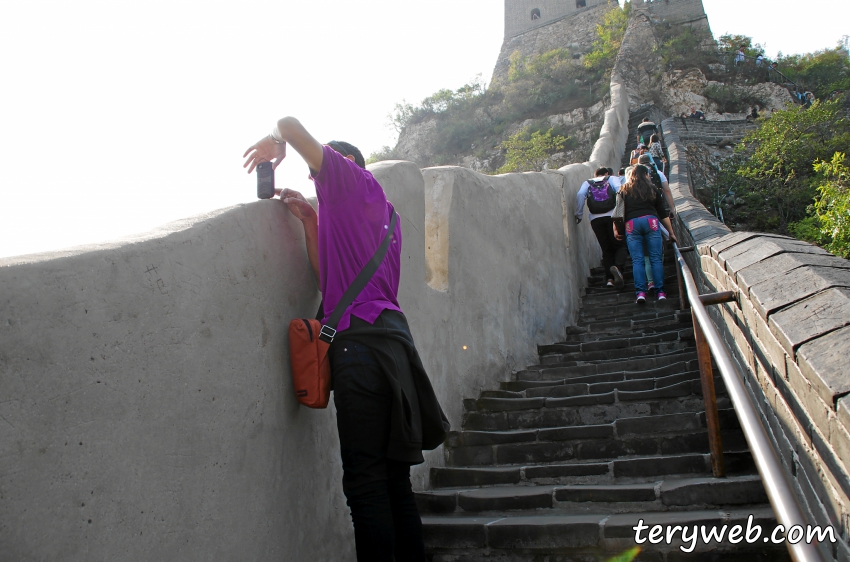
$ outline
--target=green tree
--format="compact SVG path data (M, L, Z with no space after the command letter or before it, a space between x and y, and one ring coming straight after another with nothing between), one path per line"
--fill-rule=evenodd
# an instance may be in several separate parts
M789 232L789 224L806 218L806 208L813 203L817 190L816 172L813 166L816 161L831 159L835 152L846 150L850 143L850 122L838 101L816 103L809 109L798 106L773 113L770 119L762 120L757 129L746 136L736 149L736 153L722 168L710 190L701 197L710 208L719 200L735 201L735 206L727 203L723 214L732 222L746 223L748 227L758 230L785 233Z
M814 169L819 175L818 189L819 195L814 207L822 235L827 241L825 245L826 249L844 258L850 258L850 170L847 166L846 153L835 152L830 162L820 161L815 164Z
M568 138L560 135L553 135L553 130L549 128L546 132L538 131L529 134L529 129L525 128L508 137L499 147L507 151L505 164L497 170L498 174L511 172L530 171L540 171L545 162L551 154L563 149L568 142Z
M780 57L778 62L780 71L803 88L811 91L820 99L827 98L836 91L845 91L850 90L850 58L847 51L840 47L805 54Z
M611 10L605 14L602 24L596 27L597 39L593 45L593 50L587 54L584 60L584 65L589 69L605 69L608 73L613 67L614 61L619 51L628 24L631 4L626 2L622 10L616 9Z

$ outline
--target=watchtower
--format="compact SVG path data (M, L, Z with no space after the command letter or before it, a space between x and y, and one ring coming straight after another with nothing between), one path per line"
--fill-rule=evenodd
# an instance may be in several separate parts
M514 37L535 28L544 26L584 9L608 3L609 0L505 0L505 39Z

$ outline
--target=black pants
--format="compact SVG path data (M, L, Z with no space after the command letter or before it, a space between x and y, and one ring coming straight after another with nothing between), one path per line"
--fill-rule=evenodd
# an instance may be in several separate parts
M330 350L334 396L343 467L343 488L353 521L358 562L425 562L425 556L421 521L414 498L409 475L409 464L387 459L392 401L391 390L386 378L368 347L349 341L335 341ZM397 360L406 361L406 356Z
M614 237L612 217L597 217L591 221L591 226L596 236L601 248L603 256L603 265L607 279L611 279L610 267L616 264L622 275L626 259L628 255L628 251L625 241L619 241Z

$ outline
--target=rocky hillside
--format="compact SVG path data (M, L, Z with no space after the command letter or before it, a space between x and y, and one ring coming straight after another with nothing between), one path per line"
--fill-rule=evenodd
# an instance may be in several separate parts
M742 120L754 104L762 107L762 113L784 108L793 99L785 87L765 81L764 76L741 72L716 52L718 48L705 18L686 17L680 23L651 4L632 2L623 10L615 4L591 8L544 27L505 41L490 85L472 84L453 92L444 89L416 106L400 106L395 119L401 130L397 145L376 156L380 159L396 158L414 161L422 167L438 165L458 165L486 173L503 172L508 153L503 144L509 138L529 139L532 133L549 131L564 142L546 147L546 154L524 169L552 169L587 160L609 102L608 87L614 64L627 86L632 110L650 102L668 116L678 116L694 107L702 109L709 121Z

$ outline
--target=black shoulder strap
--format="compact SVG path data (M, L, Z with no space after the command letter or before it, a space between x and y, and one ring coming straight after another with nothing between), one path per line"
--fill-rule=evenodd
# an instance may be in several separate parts
M393 211L387 234L371 259L367 262L343 295L326 323L322 328L319 337L327 343L331 343L336 333L336 328L347 308L365 287L376 272L387 252L394 235L394 230L397 223L398 214Z

